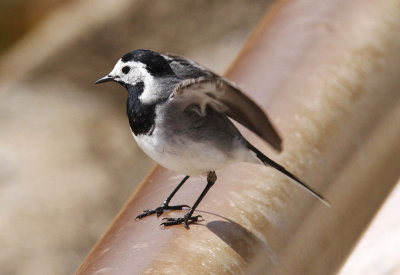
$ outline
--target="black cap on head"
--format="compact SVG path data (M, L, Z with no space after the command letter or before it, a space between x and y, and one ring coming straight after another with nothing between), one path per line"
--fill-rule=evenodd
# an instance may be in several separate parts
M146 68L150 74L156 77L160 77L165 76L172 75L174 74L171 68L166 60L159 54L155 52L148 50L139 49L133 51L126 54L121 58L122 62L135 61L140 62L146 65Z

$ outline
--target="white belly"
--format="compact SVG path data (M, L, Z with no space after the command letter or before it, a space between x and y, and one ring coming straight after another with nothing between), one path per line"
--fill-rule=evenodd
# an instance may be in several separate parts
M186 140L179 140L179 137L174 137L174 142L169 142L159 138L155 130L152 135L141 135L137 136L133 135L140 148L148 155L157 162L164 167L175 172L191 176L205 175L210 171L214 171L235 162L240 161L214 147L210 148L210 144L204 144Z

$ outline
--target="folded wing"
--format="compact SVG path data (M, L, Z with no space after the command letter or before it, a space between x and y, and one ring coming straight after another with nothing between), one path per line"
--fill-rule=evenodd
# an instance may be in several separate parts
M206 106L208 105L217 111L225 114L249 129L255 133L271 145L275 149L280 152L282 149L282 143L281 139L266 115L261 108L242 92L232 83L211 73L209 75L185 79L180 83L171 96L175 100L184 100L188 105L197 103L200 107L200 112L205 115Z

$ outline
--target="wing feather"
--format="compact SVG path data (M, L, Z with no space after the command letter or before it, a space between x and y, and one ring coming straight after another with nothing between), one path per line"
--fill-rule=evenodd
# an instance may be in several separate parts
M171 54L161 54L167 61L174 72L179 78L183 79L203 77L217 77L219 76L212 72L207 68L191 60L177 55Z
M190 104L194 103L199 105L202 114L205 114L205 107L208 105L217 111L225 114L249 129L255 133L271 145L275 149L280 152L282 149L282 141L277 132L268 118L261 108L232 83L221 77L214 77L214 75L210 77L201 76L203 77L185 79L179 84L171 96L176 100L183 100Z

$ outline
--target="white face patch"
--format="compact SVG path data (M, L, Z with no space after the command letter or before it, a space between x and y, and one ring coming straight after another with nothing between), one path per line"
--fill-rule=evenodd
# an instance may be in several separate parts
M157 100L157 86L154 85L154 78L146 69L146 65L140 62L130 61L124 62L120 59L112 70L109 75L115 77L115 81L121 81L128 84L133 85L137 84L139 82L144 82L144 90L139 99L144 103L151 103Z
M146 66L143 63L131 61L127 62L123 62L122 63L121 58L116 64L113 69L110 73L109 75L115 77L116 82L117 81L122 81L129 84L134 85L144 79L148 73L146 70Z
M142 93L139 97L140 101L144 103L150 104L156 102L159 96L158 91L158 85L155 85L154 82L154 77L149 74L149 77L146 78L146 81L144 81L144 90Z

